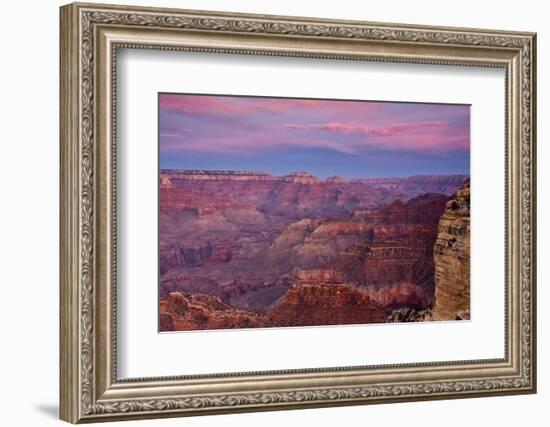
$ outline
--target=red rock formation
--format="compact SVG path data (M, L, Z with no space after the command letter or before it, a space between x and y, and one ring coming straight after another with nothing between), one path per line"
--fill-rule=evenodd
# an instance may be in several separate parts
M367 294L361 290L348 285L326 284L300 284L289 289L279 303L265 313L234 308L213 295L172 293L160 301L160 328L161 332L213 329L252 328L263 327L302 326L372 323L385 321L387 314L381 306L372 302Z
M397 199L405 200L423 193L436 192L447 194L453 194L466 177L461 175L453 176L422 176L406 178L348 180L337 177L321 180L308 173L301 172L279 177L260 172L196 171L163 170L160 175L161 185L161 210L181 209L200 206L215 209L237 202L254 206L261 211L265 210L295 219L306 216L313 217L322 217L349 214L356 210L376 207L390 203Z
M456 194L454 198L447 203L444 213L439 222L439 229L434 249L435 273L435 300L433 315L436 320L455 320L469 318L470 302L470 184L468 180Z
M263 315L249 311L236 309L213 295L172 293L166 298L160 301L160 329L162 332L171 331L178 331L212 329L254 328L268 325L267 318Z
M355 244L340 252L330 264L331 268L342 272L346 282L368 288L372 299L386 306L410 305L423 308L433 304L434 278L433 247L437 233L438 222L448 197L441 195L429 194L412 199L406 203L396 202L386 208L361 214L352 218L371 231L367 238L361 244Z
M386 315L384 309L371 301L369 296L361 290L352 286L337 284L297 284L289 289L281 301L268 312L273 324L280 326L304 326L327 325L358 324L381 322L385 321Z

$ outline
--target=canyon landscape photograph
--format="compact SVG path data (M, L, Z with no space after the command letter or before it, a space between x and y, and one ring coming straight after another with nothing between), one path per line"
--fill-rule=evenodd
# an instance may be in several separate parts
M470 319L470 105L297 98L159 93L159 328L160 332L280 327L294 327L436 321L462 321Z

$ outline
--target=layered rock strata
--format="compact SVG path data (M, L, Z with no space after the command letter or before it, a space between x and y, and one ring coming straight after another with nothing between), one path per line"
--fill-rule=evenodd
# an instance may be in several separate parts
M463 181L464 176L432 176L355 180L333 177L323 180L306 173L296 173L281 177L257 172L195 171L160 171L160 278L161 330L180 330L365 323L426 319L410 313L428 310L434 302L434 249L441 217L450 195L456 192ZM466 317L469 312L464 309L456 311L456 317Z
M344 284L327 282L298 282L289 289L279 303L267 312L273 326L310 326L375 323L383 322L386 317L384 308L370 299L369 295L359 288Z
M434 248L435 278L435 300L433 312L434 320L459 320L469 318L470 308L470 184L469 179L457 192L455 197L446 204L445 211L440 219L437 238Z

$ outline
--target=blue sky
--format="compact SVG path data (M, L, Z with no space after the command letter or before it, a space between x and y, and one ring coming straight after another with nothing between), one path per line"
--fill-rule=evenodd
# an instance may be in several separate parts
M297 171L309 172L321 178L336 175L349 178L376 177L397 177L421 174L469 174L470 156L470 107L466 105L433 104L246 97L175 94L160 94L159 128L160 148L160 166L164 169L202 169L262 171L278 176Z

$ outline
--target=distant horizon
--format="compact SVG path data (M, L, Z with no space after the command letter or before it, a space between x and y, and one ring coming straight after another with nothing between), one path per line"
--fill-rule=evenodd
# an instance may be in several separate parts
M199 173L204 172L211 173L250 174L263 174L274 177L286 177L298 174L308 174L317 179L324 180L331 178L339 178L347 180L376 179L403 179L417 177L431 177L435 176L440 177L465 176L470 177L470 173L442 174L418 174L403 176L366 176L354 178L350 178L337 175L332 175L325 177L321 177L306 171L302 170L301 171L297 170L282 174L275 174L262 170L241 170L219 169L206 169L194 168L190 169L172 168L159 168L159 173L176 172L194 172Z
M321 179L336 175L347 179L388 178L401 178L419 175L470 175L470 106L454 104L405 103L381 101L360 101L215 95L159 93L159 166L163 169L190 170L261 171L276 176L282 176L304 170Z

